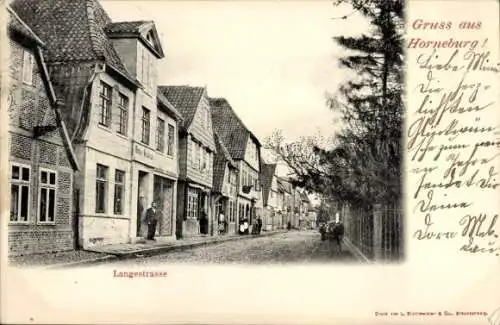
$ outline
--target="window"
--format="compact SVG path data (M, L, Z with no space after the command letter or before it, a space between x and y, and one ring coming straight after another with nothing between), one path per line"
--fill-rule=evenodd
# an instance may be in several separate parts
M124 211L124 202L125 180L125 172L120 170L115 170L115 177L114 200L114 214L117 215L122 215Z
M110 86L105 83L101 81L100 86L100 117L99 124L110 127L109 126L111 118L111 106L112 90Z
M161 152L164 152L165 146L165 122L163 119L159 118L157 120L156 145L156 149Z
M31 85L32 84L33 74L33 69L34 59L32 53L28 52L29 51L24 51L23 54L23 58L22 77L22 81L27 84Z
M200 159L201 146L200 146L197 144L196 143L194 148L195 152L195 158L194 165L195 169L199 169L200 167Z
M12 165L11 170L11 196L10 219L11 222L27 222L28 220L30 200L30 168L27 166Z
M168 137L167 150L167 154L172 156L174 155L175 137L175 128L173 125L169 124L168 127Z
M128 114L128 108L129 102L128 97L122 94L119 94L119 106L118 104L119 112L119 126L118 133L125 135L127 134Z
M195 156L195 143L191 140L190 139L188 144L189 164L193 166L194 166Z
M142 123L141 127L142 133L142 143L149 145L150 135L150 111L144 107L142 107L142 115L141 119Z
M188 191L188 204L187 208L186 217L192 219L197 219L198 217L198 203L199 201L198 190L197 190L193 188L189 188Z
M55 221L56 191L56 172L51 171L42 169L40 172L39 199L38 206L38 221L41 223L51 223Z
M108 167L98 164L97 163L96 172L96 213L106 213L107 203L107 195L108 173Z
M200 170L203 172L201 173L205 173L207 169L207 151L202 147L200 147L200 157L201 155Z

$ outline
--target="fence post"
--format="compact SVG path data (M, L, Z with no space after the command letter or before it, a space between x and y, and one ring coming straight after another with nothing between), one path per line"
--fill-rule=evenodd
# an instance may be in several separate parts
M374 204L373 207L373 256L374 260L380 260L383 258L382 235L383 225L382 221L383 213L381 204Z

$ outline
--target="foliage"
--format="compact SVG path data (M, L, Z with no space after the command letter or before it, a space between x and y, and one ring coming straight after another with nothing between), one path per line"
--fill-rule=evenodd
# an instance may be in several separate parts
M355 11L365 16L370 22L372 27L369 33L356 37L334 37L335 41L347 50L348 54L340 60L340 65L355 72L358 77L341 85L337 93L328 98L329 107L340 114L343 127L336 135L332 149L320 145L315 137L303 138L296 142L286 143L279 130L267 139L267 145L292 169L297 184L315 192L360 206L368 206L376 202L394 200L401 196L401 169L402 157L400 140L402 135L404 68L403 34L404 28L404 0L340 0L333 4L349 3Z

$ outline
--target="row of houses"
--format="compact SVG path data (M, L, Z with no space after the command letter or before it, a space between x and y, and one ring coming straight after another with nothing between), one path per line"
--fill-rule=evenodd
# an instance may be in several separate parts
M209 97L206 87L159 85L158 62L166 57L153 20L113 22L97 0L15 0L7 7L10 48L10 78L8 102L9 120L10 215L9 230L9 251L11 255L81 248L107 244L137 242L145 239L146 225L143 218L152 201L156 203L160 214L157 238L166 241L201 235L212 236L236 233L240 222L246 219L252 226L258 216L264 220L264 230L280 229L287 226L302 227L310 206L307 195L276 174L276 165L265 163L261 156L262 144L244 124L226 99Z

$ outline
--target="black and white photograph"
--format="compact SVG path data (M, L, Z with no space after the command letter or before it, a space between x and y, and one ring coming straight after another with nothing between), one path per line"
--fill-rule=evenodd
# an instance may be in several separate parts
M9 264L21 267L47 267L137 264L202 263L262 264L369 263L401 262L404 255L401 154L404 81L404 1L362 1L270 2L260 12L250 2L201 2L196 12L192 3L171 1L48 0L11 0L5 8L8 19L9 61L8 115L10 207L8 230Z
M457 324L498 325L500 306L498 272L500 248L499 106L500 84L500 3L495 0L7 0L0 2L1 70L0 111L0 211L2 224L0 238L0 324Z

